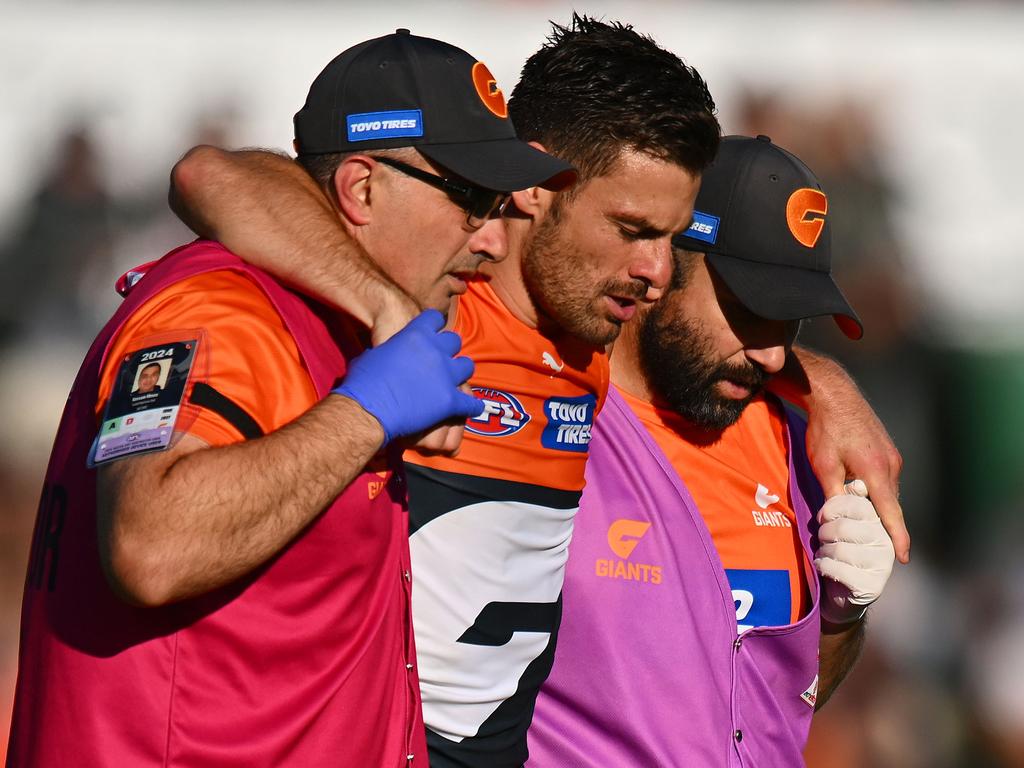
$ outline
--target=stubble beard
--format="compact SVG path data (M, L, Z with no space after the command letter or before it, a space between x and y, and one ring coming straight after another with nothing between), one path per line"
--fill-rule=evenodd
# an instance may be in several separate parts
M637 286L620 284L612 279L592 288L595 282L581 251L561 234L559 209L555 205L539 224L525 251L522 268L524 281L530 298L542 321L546 319L563 331L591 345L603 348L615 340L621 331L621 322L606 315L601 309L602 297L607 293L626 295L637 292Z
M710 430L720 431L734 424L747 406L763 389L769 375L754 365L739 366L716 360L710 342L698 321L668 317L668 306L658 304L642 318L638 338L640 364L651 390L675 412L699 427ZM723 379L732 379L750 388L752 394L741 400L723 397L716 392L715 385Z

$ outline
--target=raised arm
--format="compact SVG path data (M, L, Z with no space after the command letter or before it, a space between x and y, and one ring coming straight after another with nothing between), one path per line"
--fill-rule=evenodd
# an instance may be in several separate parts
M771 380L769 388L776 394L808 411L807 449L809 458L826 497L842 494L844 483L854 477L863 480L871 490L871 499L893 543L897 558L904 563L909 562L910 538L898 499L899 474L902 468L902 458L887 431L848 373L835 360L797 345L792 351L782 372Z
M402 327L420 310L415 301L393 283L345 232L324 192L302 167L284 155L262 150L226 151L210 146L198 146L189 151L172 169L169 197L170 207L197 235L218 241L250 263L326 303L342 309L372 329L375 343L381 342Z

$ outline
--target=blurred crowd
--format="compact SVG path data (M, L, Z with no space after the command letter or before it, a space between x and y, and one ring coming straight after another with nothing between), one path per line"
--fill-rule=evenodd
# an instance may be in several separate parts
M1024 766L1024 542L1024 459L1016 448L1024 426L1024 352L1017 350L968 351L935 334L931 320L943 309L922 302L914 270L924 259L909 259L899 220L904 195L913 194L888 173L871 111L854 102L810 110L762 90L749 92L722 119L727 133L765 134L803 158L821 179L828 196L836 276L867 328L863 342L848 343L829 322L806 323L800 340L835 356L851 371L890 430L906 461L901 498L914 540L912 564L898 568L885 595L871 613L867 651L845 685L816 718L807 755L810 766L831 768ZM4 752L16 664L18 615L29 540L45 462L63 401L90 341L118 303L113 281L132 265L153 259L192 236L168 211L164 185L126 201L109 191L104 162L86 124L69 126L35 181L25 181L24 202L14 219L0 227L0 424L0 477L6 509L0 520L0 756ZM201 121L188 143L232 144L232 125Z

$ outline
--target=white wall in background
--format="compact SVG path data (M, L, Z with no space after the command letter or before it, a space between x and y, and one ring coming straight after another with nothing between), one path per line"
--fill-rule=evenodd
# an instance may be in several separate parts
M574 5L591 14L629 21L696 66L708 80L726 122L741 85L783 86L807 101L855 97L878 101L886 155L905 202L900 217L923 290L944 329L965 344L1024 345L1023 244L1019 222L1024 205L1024 154L1019 137L1024 117L1024 9L1014 5L872 3L629 3L593 2ZM159 182L189 142L197 114L234 103L242 119L239 143L290 148L292 115L301 105L309 82L332 56L354 42L404 26L419 34L447 39L484 59L509 93L522 63L546 35L547 19L566 20L574 4L555 2L458 3L182 2L40 2L4 8L0 19L0 231L6 226L66 121L80 115L95 125L115 190L127 194Z

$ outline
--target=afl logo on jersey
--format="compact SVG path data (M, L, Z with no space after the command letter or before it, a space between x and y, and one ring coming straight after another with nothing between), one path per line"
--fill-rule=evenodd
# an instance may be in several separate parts
M517 398L512 394L502 391L488 388L472 387L473 394L484 403L484 412L479 416L466 420L466 431L479 435L493 437L505 436L516 433L532 419Z

